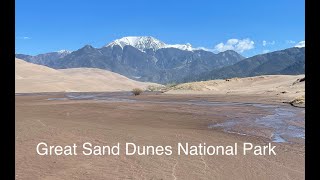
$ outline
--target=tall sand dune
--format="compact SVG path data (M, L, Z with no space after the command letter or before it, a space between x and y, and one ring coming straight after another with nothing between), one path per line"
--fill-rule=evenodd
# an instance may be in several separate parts
M179 84L170 88L171 89L165 93L170 94L205 94L246 95L259 95L269 97L277 98L281 101L286 102L291 102L298 106L304 106L305 92L305 83L304 79L305 75L263 75L265 76L260 76L241 78L234 78L221 80L214 80L194 82Z
M44 66L34 64L15 58L15 92L18 93L46 92L87 92L110 91L129 91L135 88L139 88L146 89L150 85L157 85L154 83L140 82L128 78L119 74L104 70L92 68L75 68L69 69L57 70Z

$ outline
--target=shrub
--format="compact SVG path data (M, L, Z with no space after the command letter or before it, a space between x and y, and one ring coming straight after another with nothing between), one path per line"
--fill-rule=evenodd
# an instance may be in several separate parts
M139 95L144 91L142 89L138 88L134 88L134 90L133 88L131 92L136 96Z
M173 83L175 82L166 84L166 88L175 88L173 87L177 86L177 83Z
M152 92L157 90L158 88L157 87L153 85L149 85L147 88L147 90Z

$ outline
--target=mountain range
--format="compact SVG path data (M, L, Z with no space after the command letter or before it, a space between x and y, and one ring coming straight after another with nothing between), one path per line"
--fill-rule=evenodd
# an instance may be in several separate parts
M259 55L254 56L243 60L239 62L232 65L221 68L217 70L213 70L200 74L196 76L189 76L184 78L183 82L196 81L206 80L213 79L223 79L237 77L247 77L263 75L296 75L305 73L305 48L292 47L294 48L291 48Z
M103 69L118 73L135 80L160 83L164 84L169 83L222 78L237 77L242 77L267 74L299 74L304 73L304 48L291 48L279 51L255 56L250 58L246 58L234 51L230 50L218 53L214 53L203 48L194 48L189 44L167 44L155 38L148 36L128 36L111 42L100 48L95 48L89 45L87 45L75 51L63 51L46 53L34 56L22 54L16 54L16 57L35 64L44 65L56 69L80 68L81 67Z

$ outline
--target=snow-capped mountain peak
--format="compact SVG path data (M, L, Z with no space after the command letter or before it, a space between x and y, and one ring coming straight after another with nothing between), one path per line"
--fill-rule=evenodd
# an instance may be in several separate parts
M57 53L62 54L69 54L73 51L65 50L60 50L58 51L57 52Z
M128 36L116 40L106 45L105 47L112 47L116 45L120 46L122 48L127 45L130 45L144 52L146 48L147 49L152 49L155 51L159 49L166 48L176 48L178 49L191 51L194 50L191 45L192 44L186 43L188 44L176 44L172 45L170 44L166 44L163 42L153 37L149 36Z
M117 45L121 47L122 48L127 45L130 45L142 51L143 51L146 49L150 49L157 50L166 46L166 44L150 36L127 36L129 37L124 37L120 39L118 39L108 44L107 46L113 46Z

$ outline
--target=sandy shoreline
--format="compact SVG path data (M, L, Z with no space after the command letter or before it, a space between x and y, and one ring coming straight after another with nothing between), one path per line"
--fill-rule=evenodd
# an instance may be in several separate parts
M258 179L304 179L304 144L298 143L273 143L277 146L278 156L255 156L251 154L247 156L179 156L175 155L167 156L126 156L122 154L118 156L104 156L100 157L90 156L37 156L35 148L38 142L45 141L49 144L65 145L75 143L91 142L95 144L108 144L131 142L141 145L167 145L176 146L177 142L196 144L200 143L226 145L237 143L250 142L257 144L265 144L271 141L265 138L254 136L243 136L208 128L208 124L226 121L226 117L220 112L234 112L239 115L244 112L256 114L266 114L263 109L256 108L244 109L237 106L208 108L208 106L188 105L182 105L178 103L168 103L168 101L201 100L228 102L256 102L289 106L268 97L257 96L215 95L171 95L167 94L155 95L144 95L130 98L144 100L135 102L115 102L88 100L46 100L50 98L64 98L63 94L58 93L54 95L40 95L16 96L16 179L148 179ZM154 101L163 101L167 103L151 103Z

